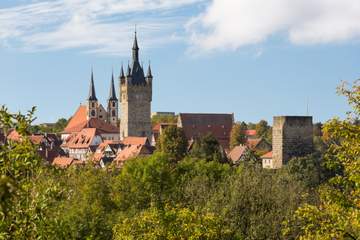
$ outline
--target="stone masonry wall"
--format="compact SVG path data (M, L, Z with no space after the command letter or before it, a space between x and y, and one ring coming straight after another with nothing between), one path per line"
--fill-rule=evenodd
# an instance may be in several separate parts
M313 151L313 128L312 117L304 116L275 116L273 122L273 158L274 168L280 168L282 165L287 163L292 157L303 156L308 154Z

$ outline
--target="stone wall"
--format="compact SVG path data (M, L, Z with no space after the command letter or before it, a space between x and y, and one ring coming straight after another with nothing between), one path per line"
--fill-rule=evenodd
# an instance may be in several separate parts
M151 110L152 92L152 88L151 84L141 85L133 85L125 83L121 85L121 93L120 97L121 109L120 137L122 138L129 136L145 136L151 139Z
M308 154L313 151L313 130L312 117L306 116L275 116L273 122L273 160L274 168L280 168L284 164L285 164L293 157L303 156Z

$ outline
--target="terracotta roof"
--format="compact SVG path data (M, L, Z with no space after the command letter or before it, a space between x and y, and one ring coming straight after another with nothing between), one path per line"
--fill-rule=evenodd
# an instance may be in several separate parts
M73 129L76 129L80 127L78 126L82 126L83 123L87 121L87 109L85 105L80 105L79 107L68 123L64 130L64 132L69 133L73 132Z
M262 159L272 159L272 151L269 152L261 156Z
M122 165L124 162L125 161L132 158L135 158L141 155L147 155L152 154L152 149L144 145L132 145L125 147L123 150L119 151L115 159L115 162L117 166L122 166Z
M81 132L72 134L67 138L62 146L64 147L71 148L88 148L90 147L93 140L97 133L97 129L93 128L85 128L81 130Z
M125 145L149 145L149 141L148 141L147 137L127 137L123 139L122 142Z
M82 105L81 105L71 119L66 127L63 132L65 133L69 133L80 132L82 129L87 128L96 128L99 132L100 133L119 133L119 128L110 124L109 124L102 120L94 118L88 120L87 117L87 111L86 106Z
M181 126L183 129L188 140L192 139L196 139L205 135L208 133L212 133L219 142L224 149L226 149L229 147L230 135L233 123L233 114L206 114L184 113L180 113L179 116L181 122Z
M42 143L43 141L44 139L45 141L45 136L43 135L33 135L29 137L31 142L34 144L38 144L37 145Z
M248 147L244 145L241 145L234 147L230 152L228 155L228 158L233 161L238 161L248 149Z
M248 136L256 136L257 135L257 131L255 130L245 130L245 135Z
M20 141L21 139L21 137L19 133L14 129L15 130L11 130L9 134L7 135L7 139L11 141Z
M55 166L62 168L66 168L68 167L73 163L74 159L75 158L67 157L57 157L53 160L52 165Z

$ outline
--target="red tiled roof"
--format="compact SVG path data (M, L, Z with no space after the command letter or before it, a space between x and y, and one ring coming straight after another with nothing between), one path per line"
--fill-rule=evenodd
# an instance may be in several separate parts
M66 139L64 145L63 143L63 147L74 148L89 148L93 140L97 133L97 129L93 128L85 128L81 130L81 132L72 134Z
M30 135L30 140L33 144L37 144L38 145L42 143L42 142L45 138L45 136L41 135L32 135L31 137Z
M155 125L152 129L153 133L158 133L159 132L161 127L161 123L159 123Z
M73 163L74 159L75 158L67 157L57 157L53 160L52 165L55 166L62 168L66 168L68 167Z
M262 159L272 159L272 151L269 152L261 156Z
M135 158L141 155L148 155L152 153L152 150L146 146L144 145L131 145L126 147L121 151L119 151L114 161L116 161L115 162L117 166L121 166L123 163L125 161L132 158Z
M78 109L74 115L70 120L63 132L66 133L70 133L79 132L84 128L96 128L99 132L100 133L119 133L119 128L110 124L107 123L102 120L94 118L88 120L87 117L87 111L86 106L82 105L78 108Z
M123 139L122 142L125 145L149 145L149 143L147 137L127 137Z
M228 158L233 161L238 161L242 156L248 149L248 147L243 145L239 145L239 146L234 147L230 152L228 155Z
M15 130L11 130L11 132L7 135L7 139L11 141L15 141L16 142L21 140L21 137L19 133L14 129Z
M212 133L222 146L225 149L229 147L230 135L231 130L233 125L233 114L206 114L184 113L180 113L179 116L181 123L183 129L188 140L192 139L196 139L205 135L208 133Z
M248 136L256 136L257 135L257 131L255 130L245 130L245 135Z

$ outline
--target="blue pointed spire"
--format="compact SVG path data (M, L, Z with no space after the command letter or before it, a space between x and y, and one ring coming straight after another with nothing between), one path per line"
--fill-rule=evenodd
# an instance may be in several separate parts
M97 101L95 90L94 82L93 69L91 71L91 78L89 92L88 100L93 101Z

